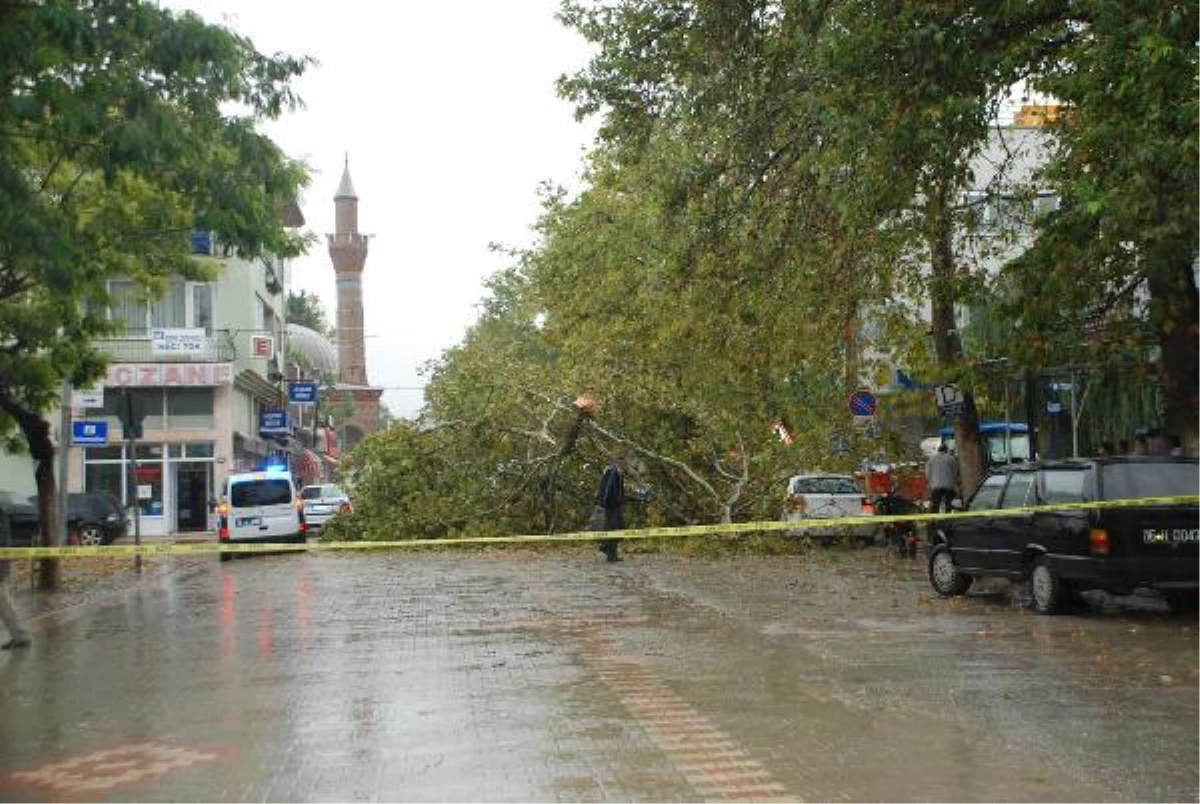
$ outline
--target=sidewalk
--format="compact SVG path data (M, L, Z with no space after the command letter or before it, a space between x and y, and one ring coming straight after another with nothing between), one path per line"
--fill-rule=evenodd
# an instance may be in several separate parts
M37 560L14 560L10 586L15 606L23 620L34 620L84 603L97 597L121 591L147 578L174 571L179 557L161 556L143 556L141 562L141 573L137 571L134 556L91 556L61 560L59 588L53 591L36 590L32 584ZM161 544L216 543L217 533L209 531L155 535L142 534L139 540L142 545ZM115 541L115 545L134 545L133 533Z

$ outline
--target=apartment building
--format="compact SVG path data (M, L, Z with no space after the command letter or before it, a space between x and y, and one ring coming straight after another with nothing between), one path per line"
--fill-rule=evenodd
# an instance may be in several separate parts
M108 490L123 500L138 500L141 532L148 535L207 530L210 504L228 473L251 470L272 458L287 460L299 449L290 443L283 369L287 335L285 313L289 266L279 259L246 260L227 253L206 232L193 235L193 253L215 269L216 278L207 282L173 280L160 300L145 302L132 281L111 279L109 289L114 301L108 314L123 326L123 334L100 343L112 359L99 386L74 394L66 487L72 491ZM128 405L141 420L142 432L136 442L127 441L121 420Z

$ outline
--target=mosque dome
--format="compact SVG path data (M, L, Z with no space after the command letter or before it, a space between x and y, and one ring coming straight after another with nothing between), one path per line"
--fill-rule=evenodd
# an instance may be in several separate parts
M336 377L338 373L338 359L336 347L324 336L312 329L293 323L287 323L287 329L289 349L299 363L320 374L328 374Z

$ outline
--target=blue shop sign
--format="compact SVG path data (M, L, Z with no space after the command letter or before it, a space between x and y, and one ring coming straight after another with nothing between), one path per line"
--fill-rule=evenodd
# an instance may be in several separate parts
M318 401L318 385L314 382L291 382L288 386L288 395L289 403L301 405L315 405Z
M289 425L287 412L284 410L261 410L259 416L259 430L260 434L270 434L285 433L289 432Z
M72 426L72 445L106 445L108 441L108 422L104 420L76 420L71 422Z

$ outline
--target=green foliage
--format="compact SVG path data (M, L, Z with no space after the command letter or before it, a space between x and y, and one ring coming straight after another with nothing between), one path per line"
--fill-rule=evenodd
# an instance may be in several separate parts
M306 239L282 228L278 211L307 180L307 171L253 129L257 120L276 116L298 103L287 82L304 70L307 60L259 55L248 40L188 13L177 14L146 3L120 0L85 3L54 0L45 3L15 2L0 4L0 344L0 434L9 434L18 421L29 439L33 422L56 401L62 378L84 386L102 374L104 361L93 340L108 333L106 279L131 277L154 296L170 276L201 277L202 271L190 255L190 232L206 229L245 256L298 254Z
M1007 403L1007 385L962 348L961 310L988 305L1001 336L993 341L1014 371L1066 354L1068 327L1052 324L1055 304L1068 322L1093 298L1080 288L1121 285L1131 266L1148 266L1149 244L1123 257L1121 248L1171 234L1179 257L1195 258L1195 52L1176 45L1194 31L1194 10L1136 4L1126 13L1111 3L1001 3L624 0L592 3L567 1L560 17L596 47L591 63L559 84L580 115L603 115L599 142L589 159L588 188L574 198L550 189L537 227L542 240L492 279L483 315L461 344L432 364L422 420L369 439L351 458L367 538L570 531L584 521L604 463L615 455L630 460L627 487L649 490L648 501L629 504L630 525L778 517L785 478L801 469L853 469L867 455L896 449L893 433L872 441L845 414L846 394L891 363L930 382L953 378L976 392L985 411ZM1080 202L1050 221L1034 254L1069 255L1051 274L1071 272L1067 291L1017 262L993 277L958 249L957 238L976 213L962 201L1004 92L1019 79L1038 81L1076 105L1067 122L1093 120L1091 134L1064 135L1057 169ZM1191 195L1161 224L1140 213L1155 206L1142 178L1171 164L1192 183ZM1130 50L1113 44L1129 36L1155 90L1130 104L1142 119L1123 121L1121 105L1103 102L1104 82L1136 92L1121 76ZM1147 132L1121 167L1094 163L1115 148L1126 124L1148 132L1171 129L1176 152ZM593 416L580 418L571 403L583 393L601 402ZM896 420L930 404L896 397ZM1142 329L1148 317L1134 305L1126 307L1124 325ZM1108 220L1118 201L1134 213L1128 226ZM780 421L794 433L795 445L784 448L772 430ZM1182 188L1159 177L1153 187L1173 202ZM977 406L972 395L963 429L971 431ZM1041 321L1014 338L1014 323Z
M286 319L289 323L294 323L312 330L326 337L333 337L334 329L329 323L324 308L320 299L316 294L302 289L298 295L289 291L287 298Z

